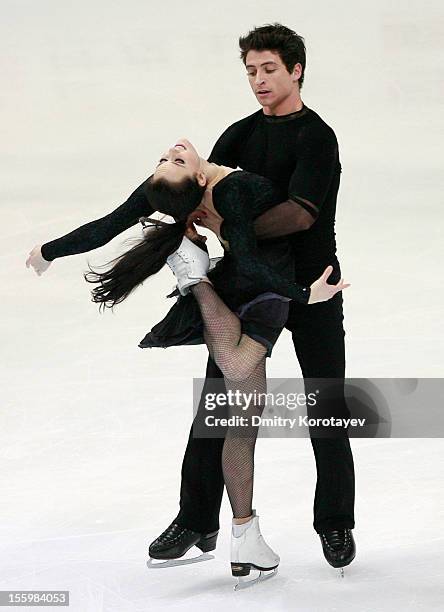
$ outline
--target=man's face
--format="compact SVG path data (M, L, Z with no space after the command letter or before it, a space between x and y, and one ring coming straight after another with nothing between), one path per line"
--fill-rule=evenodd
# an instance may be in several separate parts
M301 64L296 64L291 75L287 70L278 53L268 50L260 51L250 50L246 57L246 68L251 88L259 103L265 107L270 107L271 110L276 107L286 99L298 87L294 80L300 76L301 70Z
M172 183L176 183L180 182L185 178L193 178L200 169L200 158L196 150L188 140L182 138L178 140L175 145L167 150L162 154L153 176L155 180L162 177Z

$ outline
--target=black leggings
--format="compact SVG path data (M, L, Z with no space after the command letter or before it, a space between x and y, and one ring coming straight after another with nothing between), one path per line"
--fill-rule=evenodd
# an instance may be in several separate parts
M329 301L307 306L291 301L289 318L286 327L291 331L296 352L304 378L336 378L343 381L345 373L345 360L342 297L341 292ZM180 496L180 511L175 520L179 525L201 533L208 533L219 529L219 515L224 485L221 462L221 456L224 439L194 438L192 425L182 467L182 476ZM353 457L346 432L342 438L311 438L316 463L317 479L314 503L314 516L313 527L318 533L330 528L354 528L354 505L355 487ZM207 364L206 379L219 379L223 391L223 375L210 357ZM349 416L343 396L335 414ZM210 387L206 381L202 395L210 390L214 392L214 382ZM204 413L202 401L196 420Z

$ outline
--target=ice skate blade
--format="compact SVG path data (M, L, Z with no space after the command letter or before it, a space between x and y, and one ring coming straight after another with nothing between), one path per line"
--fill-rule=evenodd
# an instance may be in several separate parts
M234 591L242 590L269 579L276 575L278 571L277 567L272 570L268 572L263 571L258 569L259 575L254 579L249 579L243 576L238 578L238 583L234 587Z
M215 558L215 556L208 553L204 553L198 556L188 559L177 559L161 560L155 559L150 557L146 564L149 569L158 569L186 565L210 560Z

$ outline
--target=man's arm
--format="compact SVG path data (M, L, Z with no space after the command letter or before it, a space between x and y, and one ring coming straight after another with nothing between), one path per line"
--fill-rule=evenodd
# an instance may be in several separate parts
M223 219L220 230L222 238L230 243L230 255L237 260L238 270L255 282L255 286L259 292L273 291L307 305L310 298L310 288L298 284L282 275L268 264L260 252L258 248L251 215L251 208L248 203L248 195L241 185L232 182L225 185L222 192L216 184L213 192L216 211L222 215Z
M218 192L217 209L224 217L221 229L222 236L229 241L231 256L237 259L238 270L253 280L257 289L264 292L272 290L281 295L286 296L303 304L311 304L329 300L337 293L351 286L342 279L337 283L332 285L327 282L333 270L333 266L328 266L320 277L313 282L309 288L288 279L273 268L264 260L258 248L251 216L251 209L248 203L248 194L244 193L241 186L232 183L225 187L223 193Z
M291 234L309 229L316 220L329 189L334 175L339 167L338 148L337 141L333 131L327 126L323 125L314 127L308 125L305 134L301 135L300 150L296 167L291 177L288 190L289 199L267 211L255 220L254 225L256 234L259 239L267 239Z
M215 144L208 158L208 162L235 168L237 167L239 154L237 145L238 139L237 135L236 124L228 127L218 139Z
M121 233L138 222L139 217L150 214L154 212L147 200L145 193L145 181L129 196L126 201L109 214L103 217L90 222L55 240L45 243L41 248L41 254L45 260L49 262L57 258L89 251L104 245Z
M221 165L224 165L236 169L239 164L242 149L248 137L255 125L260 112L256 112L251 115L247 116L231 125L225 130L216 142L207 161Z
M309 229L317 217L317 211L313 205L307 204L313 212L309 212L297 202L291 199L288 199L265 212L254 221L254 227L257 237L262 240L291 234Z

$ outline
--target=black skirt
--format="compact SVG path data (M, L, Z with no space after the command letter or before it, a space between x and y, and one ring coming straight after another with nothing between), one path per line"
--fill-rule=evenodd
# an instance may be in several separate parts
M158 323L146 335L139 344L140 348L166 347L174 346L204 344L203 329L203 324L199 307L193 295L190 293L185 296L180 295L163 320ZM274 346L287 320L289 311L289 299L274 293L269 292L260 294L234 311L240 319L242 332L263 345L267 350L266 356L270 357Z
M253 280L242 274L234 257L227 252L207 274L215 290L230 310L240 317L242 332L264 345L267 350L267 357L271 356L272 349L288 319L290 299L272 292L259 292ZM204 344L202 319L198 304L191 292L184 296L179 295L176 301L164 318L151 329L139 344L140 348L166 347L174 346ZM294 279L294 262L290 243L286 238L264 241L259 244L260 254L274 267L290 279Z

